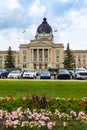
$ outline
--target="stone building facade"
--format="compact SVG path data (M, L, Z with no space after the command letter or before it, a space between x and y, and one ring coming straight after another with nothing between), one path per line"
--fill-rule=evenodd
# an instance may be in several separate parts
M19 49L19 51L13 51L15 59L15 66L18 68L23 69L21 70L31 68L40 69L57 68L63 68L64 66L63 64L65 52L63 43L54 43L54 39L53 32L51 27L47 22L46 18L44 18L43 21L38 27L36 31L36 35L34 40L31 40L30 43L26 44L20 44ZM75 59L76 65L76 67L83 67L87 68L87 50L72 50ZM6 60L7 51L0 51L0 68L4 68L5 58Z

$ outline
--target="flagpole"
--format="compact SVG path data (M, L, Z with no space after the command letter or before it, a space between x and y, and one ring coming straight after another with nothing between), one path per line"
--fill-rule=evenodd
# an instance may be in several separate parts
M56 30L55 28L54 32L58 32L57 28ZM58 37L58 33L57 36ZM56 39L58 40L58 38ZM59 41L57 41L57 42L58 42Z

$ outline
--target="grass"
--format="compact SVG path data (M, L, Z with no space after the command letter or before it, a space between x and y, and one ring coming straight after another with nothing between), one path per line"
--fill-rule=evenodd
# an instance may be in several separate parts
M57 97L63 98L64 97L74 97L79 99L85 97L87 97L87 82L83 82L77 81L79 82L73 81L75 82L71 81L72 82L68 81L32 81L28 80L30 81L16 80L18 81L14 80L13 81L11 80L0 80L0 97L4 97L10 95L11 95L16 98L20 98L31 94L32 95L44 96L45 94L45 96L54 98Z

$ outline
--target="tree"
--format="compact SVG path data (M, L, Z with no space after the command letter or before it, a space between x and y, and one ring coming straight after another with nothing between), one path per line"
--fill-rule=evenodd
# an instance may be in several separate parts
M9 68L7 69L11 68L15 68L15 62L13 54L13 50L12 52L10 45L7 52L7 54L5 62L5 68Z
M69 44L68 42L67 47L65 51L64 66L64 68L75 68L75 62L74 57L71 50L70 49Z

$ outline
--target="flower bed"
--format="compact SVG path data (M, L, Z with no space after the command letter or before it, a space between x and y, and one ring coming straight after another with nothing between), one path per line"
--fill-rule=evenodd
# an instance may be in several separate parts
M65 98L61 99L59 98L53 99L49 99L44 96L45 97L33 96L28 97L30 96L25 97L22 99L14 99L11 95L5 98L0 97L0 130L14 130L12 129L19 130L37 130L35 129L42 130L79 130L79 127L82 128L80 127L84 128L80 130L87 130L87 98L84 98L80 100L78 100L74 98Z

